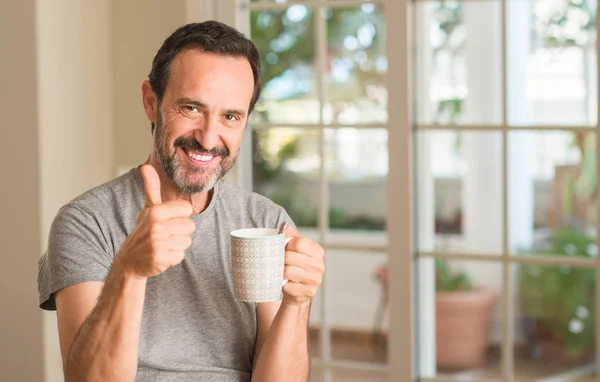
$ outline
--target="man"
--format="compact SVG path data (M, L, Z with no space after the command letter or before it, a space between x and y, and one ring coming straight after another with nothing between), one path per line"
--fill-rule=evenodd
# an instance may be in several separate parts
M228 26L214 21L183 26L166 40L155 57L149 79L142 84L143 106L152 126L153 148L145 164L114 180L88 191L63 207L52 224L47 251L40 261L38 281L41 308L57 310L60 344L66 381L307 381L309 372L307 329L310 304L321 282L324 270L323 249L311 240L296 235L291 221L283 209L265 198L242 190L220 180L236 161L246 122L260 94L260 60L255 46L241 34ZM244 227L277 227L286 223L287 236L295 236L286 247L284 296L282 301L254 304L237 301L233 292L229 232Z

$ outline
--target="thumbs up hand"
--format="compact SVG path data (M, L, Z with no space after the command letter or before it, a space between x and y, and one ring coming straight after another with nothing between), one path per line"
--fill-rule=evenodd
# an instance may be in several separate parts
M155 169L151 165L145 164L139 169L144 182L146 205L138 215L136 225L124 242L117 256L127 271L140 278L148 278L159 274L165 271L170 267L183 262L185 250L192 245L191 235L195 229L195 223L189 218L193 212L191 204L186 201L170 201L162 203L160 183L159 177Z

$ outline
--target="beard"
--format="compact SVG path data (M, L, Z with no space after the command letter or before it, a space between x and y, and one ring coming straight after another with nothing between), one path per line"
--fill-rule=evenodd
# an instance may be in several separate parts
M205 149L202 145L193 138L188 138L181 136L175 139L171 148L163 124L161 114L158 112L156 127L154 137L154 141L158 159L167 177L183 192L190 195L209 191L234 165L239 155L239 149L233 154L224 146L217 146L209 150ZM182 162L177 153L178 146L183 149L192 150L205 155L219 156L222 159L216 165L212 165L206 168L195 167L186 161Z

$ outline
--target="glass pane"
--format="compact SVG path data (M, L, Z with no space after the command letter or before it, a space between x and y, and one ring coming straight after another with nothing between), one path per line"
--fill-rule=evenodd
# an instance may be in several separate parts
M270 11L251 11L251 28L250 35L258 50L263 64L263 75L262 79L263 89L260 99L252 116L252 122L291 123L319 123L319 101L317 97L315 86L315 74L313 68L315 67L313 15L312 10L303 5L293 5L284 10Z
M427 378L440 376L456 378L458 380L484 380L501 379L501 349L503 334L502 307L502 273L501 264L478 262L452 261L427 258L419 260L419 277L421 277L418 290L418 354L419 376Z
M372 4L365 4L358 7L350 8L335 8L326 10L327 25L328 63L328 70L326 78L326 101L324 107L324 123L345 124L352 124L387 123L387 91L384 79L387 72L387 61L385 49L385 25L383 11L379 8Z
M417 124L491 124L498 125L502 123L501 28L501 6L499 0L480 2L446 1L428 1L418 2L414 10L416 55L415 69L417 73L415 100L417 104Z
M387 129L369 129L341 128L326 130L326 165L328 173L330 199L329 224L331 229L344 230L385 231L386 207L386 181L388 169Z
M387 363L387 339L389 325L387 315L387 280L386 253L382 251L354 250L338 250L329 247L327 251L328 261L328 279L331 303L329 312L331 322L330 335L332 356L334 360L367 362L381 365ZM311 324L318 325L321 321L321 303L322 295L318 294L313 301L311 312Z
M502 189L502 138L500 132L472 132L434 131L419 131L415 153L417 184L415 192L416 197L418 245L418 250L483 254L500 254L502 250L503 234Z
M594 362L595 344L595 270L578 268L529 265L515 266L514 278L516 282L516 331L514 348L515 360L515 378L520 381L536 381L545 378L564 381L587 381L598 380L593 376L584 372L591 370Z
M523 255L532 253L548 255L594 257L598 254L595 242L596 232L595 199L597 182L596 153L596 135L592 132L534 131L509 132L509 180L509 246L512 253Z
M263 130L253 131L253 179L254 191L265 196L285 208L288 213L298 227L316 227L317 221L318 191L318 180L320 164L319 148L319 134L317 130L307 130L288 128L273 128Z
M512 0L507 2L507 56L508 122L513 125L595 125L597 120L597 71L595 15L597 0L568 1L562 0L542 0L526 1Z

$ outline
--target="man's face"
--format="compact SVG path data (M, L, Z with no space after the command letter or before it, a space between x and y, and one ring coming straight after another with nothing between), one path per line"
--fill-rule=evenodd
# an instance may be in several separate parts
M227 173L237 159L254 87L254 81L251 67L247 59L222 56L193 49L179 53L171 64L167 83L163 97L157 109L154 138L154 146L158 158L166 174L181 191L190 194L208 191L213 188L214 184Z

